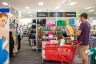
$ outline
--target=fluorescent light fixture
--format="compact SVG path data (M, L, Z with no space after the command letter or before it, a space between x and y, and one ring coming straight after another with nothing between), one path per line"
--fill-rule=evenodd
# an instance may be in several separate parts
M70 6L72 6L76 4L76 2L73 2L69 3Z
M96 6L91 6L89 7L84 8L86 9L90 9Z
M39 5L44 5L44 3L43 2L39 2Z
M31 12L28 12L28 14L31 14Z
M96 10L90 10L87 12L92 12Z
M6 2L2 2L3 5L8 5L8 3Z
M38 10L38 12L41 12L41 10Z
M60 12L63 12L63 10L60 10Z
M30 16L32 16L31 14Z
M61 7L57 7L54 9L59 9Z
M94 14L96 14L95 12Z
M27 9L29 9L29 7L24 7Z

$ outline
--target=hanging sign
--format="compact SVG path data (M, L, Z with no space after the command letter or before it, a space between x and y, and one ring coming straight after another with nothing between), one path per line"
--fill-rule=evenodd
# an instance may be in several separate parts
M0 8L0 12L7 13L11 12L10 11L10 9L8 8Z
M37 12L37 17L76 17L76 12Z
M64 12L64 17L76 17L76 12Z
M37 17L48 17L48 12L37 12Z

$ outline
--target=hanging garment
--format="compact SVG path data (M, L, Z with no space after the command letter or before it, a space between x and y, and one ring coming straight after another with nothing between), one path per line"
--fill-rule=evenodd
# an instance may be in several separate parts
M0 64L3 64L8 58L8 52L4 49L2 47L4 42L4 38L0 39Z

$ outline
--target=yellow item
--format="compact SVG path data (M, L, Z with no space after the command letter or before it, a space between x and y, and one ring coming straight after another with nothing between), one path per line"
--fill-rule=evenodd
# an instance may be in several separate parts
M69 30L71 34L74 34L74 30L70 25L70 29Z
M71 40L74 40L74 37L71 36Z
M66 24L69 24L70 20L69 22L69 19L66 19Z
M69 31L71 34L74 34L74 30L71 25ZM71 40L74 40L74 37L71 36Z

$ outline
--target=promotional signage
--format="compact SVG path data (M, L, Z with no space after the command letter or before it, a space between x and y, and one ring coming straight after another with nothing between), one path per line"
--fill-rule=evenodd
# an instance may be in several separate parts
M76 12L65 12L64 16L65 14L65 17L76 17Z
M37 12L37 17L76 17L76 12Z
M10 9L8 8L0 8L0 12L9 13L10 11Z
M37 12L37 17L48 17L48 12Z

